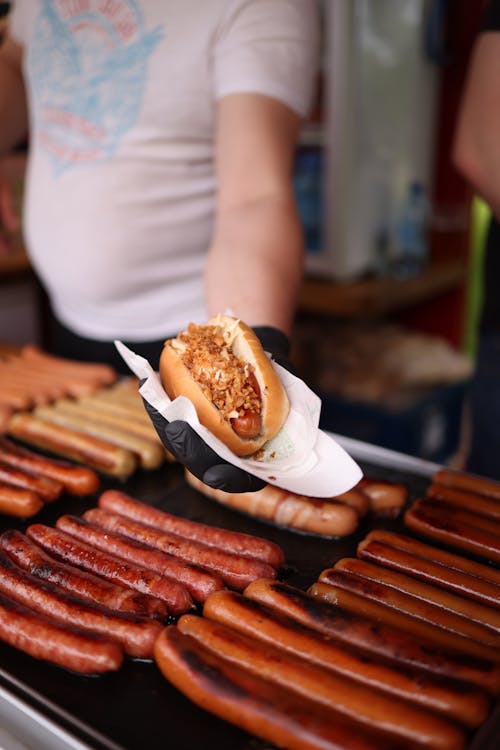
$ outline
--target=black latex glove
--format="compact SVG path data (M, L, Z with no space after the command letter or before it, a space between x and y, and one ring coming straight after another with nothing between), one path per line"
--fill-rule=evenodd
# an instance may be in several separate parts
M150 404L143 400L146 409L163 445L194 475L209 486L232 493L253 492L261 489L266 485L264 481L225 461L212 450L197 434L187 422L180 420L169 422ZM256 327L254 330L265 350L270 353L276 362L287 369L291 369L289 358L290 343L288 338L283 332L271 327Z

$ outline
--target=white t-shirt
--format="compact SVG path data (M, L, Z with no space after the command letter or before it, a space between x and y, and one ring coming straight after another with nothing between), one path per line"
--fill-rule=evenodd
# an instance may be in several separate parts
M191 321L203 322L206 317L202 276L213 225L214 191L213 137L215 100L235 92L257 92L279 99L302 116L308 112L317 62L317 8L314 0L15 0L10 25L11 36L26 47L25 70L30 108L30 147L25 212L25 235L32 262L48 290L59 320L81 335L97 339L154 340L176 332Z

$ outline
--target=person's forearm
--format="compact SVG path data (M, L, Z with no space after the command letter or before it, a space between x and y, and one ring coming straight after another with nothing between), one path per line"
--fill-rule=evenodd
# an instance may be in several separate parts
M500 32L488 32L481 34L473 50L470 67L460 109L455 133L452 156L454 164L472 186L488 203L497 217L500 217L500 95L498 84L498 78L500 71Z
M468 132L468 140L464 137L462 141L459 135L456 141L453 156L453 161L456 167L480 196L488 203L497 218L500 218L500 183L497 178L500 173L500 142L487 129L483 132L480 127L475 130L474 137Z
M303 273L303 235L292 195L288 196L265 197L226 209L218 218L206 267L206 289L208 312L212 315L229 309L248 324L252 326L263 325L273 326L290 335Z
M28 119L24 84L18 55L12 43L7 40L0 46L0 157L6 156L21 140L27 134Z

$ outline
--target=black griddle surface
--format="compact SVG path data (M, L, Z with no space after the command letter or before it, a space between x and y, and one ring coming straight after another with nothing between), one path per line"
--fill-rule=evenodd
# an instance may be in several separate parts
M0 642L0 684L75 737L95 750L190 750L205 746L225 750L264 750L265 744L195 706L167 682L153 663L127 660L118 672L98 677L83 677L34 659ZM0 516L0 531L10 528L23 529L32 522L54 525L58 517L66 513L80 515L90 507L95 507L100 493L109 488L119 489L145 502L175 514L216 526L262 536L279 544L284 550L288 566L281 577L290 584L306 589L316 580L320 572L343 557L355 556L357 542L373 527L403 531L402 519L362 522L355 535L339 540L294 533L254 519L206 499L185 484L180 467L169 464L154 472L139 472L125 483L103 480L99 493L83 500L64 496L27 523ZM424 493L428 480L422 476L361 463L366 475L403 482L410 490L410 503ZM470 741L470 750L497 750L500 718L498 709Z

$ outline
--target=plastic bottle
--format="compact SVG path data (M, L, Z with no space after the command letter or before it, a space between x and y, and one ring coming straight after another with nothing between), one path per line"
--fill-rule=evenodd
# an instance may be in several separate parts
M407 197L403 206L396 228L396 250L393 268L394 275L401 277L409 277L419 274L424 268L428 260L428 250L427 231L429 212L429 206L424 186L419 181L412 181L409 186Z

